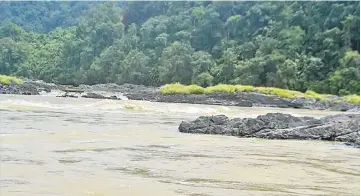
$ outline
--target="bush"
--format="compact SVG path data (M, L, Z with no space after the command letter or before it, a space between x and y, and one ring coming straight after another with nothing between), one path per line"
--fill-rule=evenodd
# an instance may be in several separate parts
M278 96L282 98L294 99L298 97L304 97L316 99L316 100L326 102L330 102L330 100L326 94L319 94L313 91L309 90L304 93L297 91L283 89L272 87L258 87L238 85L233 85L219 84L215 86L210 86L206 88L201 87L197 85L191 85L187 86L177 83L172 84L163 85L160 89L161 93L165 95L170 94L201 94L208 93L206 94L219 93L227 93L232 94L236 92L259 92L266 95L273 96ZM353 104L360 104L360 100L359 95L350 95L342 97L342 100Z
M251 92L255 91L255 88L253 86L249 86L245 85L247 86L240 85L236 85L235 87L235 91L238 92Z
M266 87L256 87L255 89L256 91L261 93L264 94L270 94L270 89Z
M327 95L323 94L319 94L313 91L309 90L308 89L305 93L305 97L312 98L313 98L319 101L329 102L330 101L328 97L327 99Z
M19 84L23 84L24 82L24 81L18 78L10 76L2 75L0 75L0 84L6 85L10 85L12 83L19 85Z
M308 95L310 97L315 97L319 96L319 94L311 90L307 90L305 93L305 95Z
M212 85L213 77L212 75L207 72L204 72L200 74L195 78L196 79L192 82L200 86L205 87Z
M221 84L217 84L219 85L207 87L205 90L205 91L207 94L218 93L228 93L233 94L235 91L236 90L235 86L231 85Z
M202 94L206 91L205 90L204 88L197 85L191 85L186 87L189 93L192 94Z
M352 104L360 104L360 96L358 95L346 95L348 96L344 96L343 99L345 101Z
M170 94L188 94L190 93L187 88L187 87L181 84L177 83L173 84L169 84L165 85L160 88L161 93L165 95Z
M173 84L169 84L162 86L160 90L162 94L166 95L169 94L203 94L205 91L205 89L199 86L195 85L191 85L187 86L177 83Z
M287 98L291 99L296 98L296 94L300 96L301 96L302 93L299 92L295 93L297 91L294 91L283 89L271 87L256 87L255 90L263 94L270 95L276 95L282 98Z
M282 98L284 98L293 99L297 97L291 92L293 91L290 91L282 89L274 89L272 93L277 95Z

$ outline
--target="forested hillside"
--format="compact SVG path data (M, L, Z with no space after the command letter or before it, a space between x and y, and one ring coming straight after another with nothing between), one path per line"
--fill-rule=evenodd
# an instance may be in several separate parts
M222 83L277 87L302 91L309 89L321 93L342 94L359 94L360 76L359 53L360 49L359 2L353 2L125 2L122 6L119 2L97 3L77 2L79 3L52 2L48 4L40 2L17 2L12 5L2 2L0 8L1 15L0 40L0 74L15 75L65 84L89 84L113 82L121 84L128 83L151 85L159 85L176 82L187 84L193 83L204 86Z
M89 9L99 5L102 3L96 2L87 2L81 1L77 2L55 1L20 1L18 2L0 2L0 25L4 25L8 22L12 22L22 27L25 31L44 32L48 32L58 27L66 27L73 26L77 25L80 21L86 14Z

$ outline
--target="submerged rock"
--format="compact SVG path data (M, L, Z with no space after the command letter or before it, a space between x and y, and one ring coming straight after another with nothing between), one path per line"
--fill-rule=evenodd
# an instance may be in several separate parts
M311 117L296 117L288 114L276 113L269 113L265 115L261 115L256 118L239 118L229 119L225 115L207 116L202 116L193 121L183 121L179 126L179 131L185 133L217 134L224 135L229 135L241 137L250 137L270 139L287 139L310 140L323 140L344 142L359 148L360 144L360 123L359 114L345 114L329 116L320 119L316 119Z

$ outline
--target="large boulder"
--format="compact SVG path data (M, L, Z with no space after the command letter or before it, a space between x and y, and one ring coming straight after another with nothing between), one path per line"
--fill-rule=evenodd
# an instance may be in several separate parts
M179 129L180 132L189 133L214 134L229 135L243 137L252 137L270 139L287 139L310 140L319 140L338 141L359 147L359 139L360 125L359 114L345 114L329 116L320 119L316 119L311 117L296 117L288 114L276 113L267 113L269 114L259 116L255 118L240 118L228 119L225 115L207 116L202 116L193 121L184 121L180 124Z

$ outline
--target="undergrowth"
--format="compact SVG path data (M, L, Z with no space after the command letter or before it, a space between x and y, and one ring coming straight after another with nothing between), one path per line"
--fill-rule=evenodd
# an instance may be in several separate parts
M16 84L23 84L24 82L24 81L18 78L11 76L4 75L0 75L0 84L6 85L10 85L11 83Z
M333 95L319 94L313 91L308 90L305 93L297 91L277 88L273 87L257 87L246 85L237 85L219 84L214 86L210 86L206 88L201 87L196 85L190 85L188 86L177 83L172 84L168 84L161 87L161 93L165 95L174 94L205 94L224 93L233 94L239 92L256 92L267 95L272 96L277 96L283 98L293 99L298 98L312 98L318 100L318 101L329 102L331 101L329 97ZM348 95L338 99L334 100L334 103L338 103L342 100L349 103L356 104L360 104L360 95Z

